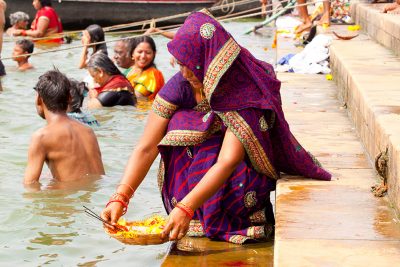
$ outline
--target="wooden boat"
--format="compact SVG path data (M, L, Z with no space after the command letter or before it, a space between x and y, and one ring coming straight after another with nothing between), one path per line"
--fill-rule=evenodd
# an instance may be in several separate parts
M104 27L119 24L128 23L169 16L192 11L207 7L235 2L239 2L239 0L178 0L83 0L52 0L52 5L59 15L65 29L82 29L91 24L95 23ZM6 19L8 19L10 13L18 11L22 11L30 15L31 21L34 17L36 12L32 5L32 1L22 0L7 1ZM245 4L222 8L222 10L218 11L218 15L231 13L232 11L237 12L260 6L259 1L249 1ZM166 21L160 24L171 24L184 22L184 16Z

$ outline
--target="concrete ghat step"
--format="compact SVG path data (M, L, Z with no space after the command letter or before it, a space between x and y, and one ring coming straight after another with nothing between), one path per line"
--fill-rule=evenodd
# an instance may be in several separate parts
M395 266L400 260L400 228L386 198L375 198L370 191L370 186L376 182L375 174L354 129L341 102L337 100L337 89L335 83L326 81L325 75L306 75L279 73L278 78L283 82L281 90L285 114L293 132L306 149L313 153L333 176L332 181L320 181L288 176L283 177L278 183L276 193L276 226L274 260L274 266Z
M373 40L392 50L396 54L400 57L400 16L397 14L386 14L382 13L383 8L387 3L378 4L354 3L351 8L352 13L352 17L357 24L361 25L362 30L366 32Z
M331 47L331 66L334 78L339 87L339 97L346 106L361 140L371 159L375 159L378 154L388 148L389 161L388 176L389 198L396 209L400 211L400 87L400 59L389 50L369 39L365 34L350 41L335 41Z

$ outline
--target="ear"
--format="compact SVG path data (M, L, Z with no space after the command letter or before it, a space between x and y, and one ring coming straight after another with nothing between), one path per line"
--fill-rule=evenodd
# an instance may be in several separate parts
M41 105L43 104L43 100L42 99L39 95L40 94L36 93L36 105L40 106Z

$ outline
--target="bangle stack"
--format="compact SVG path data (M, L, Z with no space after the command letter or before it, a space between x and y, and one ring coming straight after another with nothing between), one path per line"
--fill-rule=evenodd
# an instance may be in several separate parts
M107 204L106 205L107 208L111 203L116 202L120 203L123 207L123 214L121 215L124 215L127 211L129 203L129 198L126 194L118 192L115 192L110 198Z
M26 30L22 30L21 32L21 36L27 36Z
M191 219L193 218L194 214L194 210L189 207L181 202L178 202L175 207L178 208L184 212L185 212L186 216Z

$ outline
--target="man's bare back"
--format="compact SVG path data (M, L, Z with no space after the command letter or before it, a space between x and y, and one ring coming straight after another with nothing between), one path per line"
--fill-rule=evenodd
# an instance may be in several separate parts
M48 165L54 178L60 181L70 181L80 179L87 175L99 175L104 174L104 170L99 146L95 135L92 129L75 120L69 118L65 111L61 112L53 112L49 110L40 96L40 91L36 99L36 104L39 115L46 119L47 125L37 131L33 134L28 154L28 164L25 175L24 183L29 184L36 183L39 179L45 161Z

